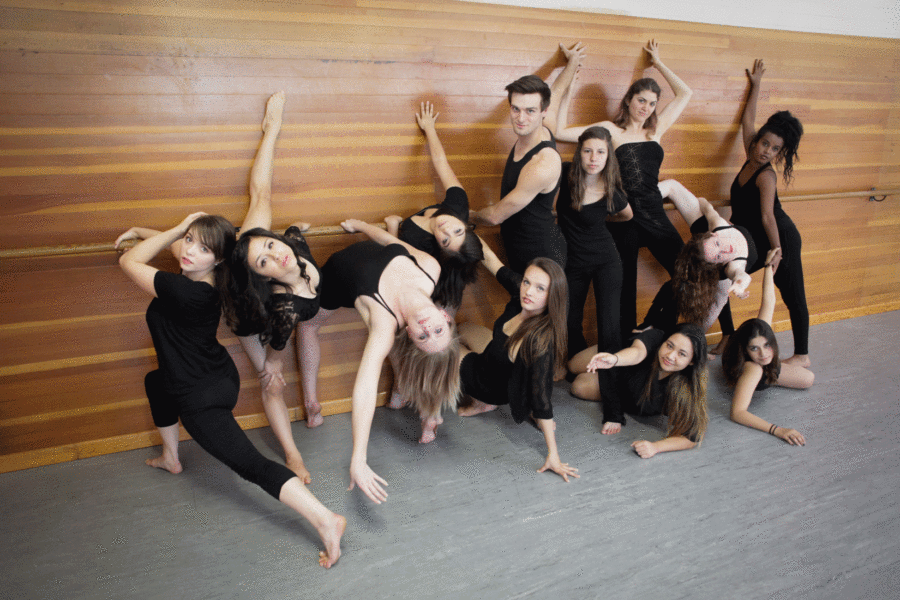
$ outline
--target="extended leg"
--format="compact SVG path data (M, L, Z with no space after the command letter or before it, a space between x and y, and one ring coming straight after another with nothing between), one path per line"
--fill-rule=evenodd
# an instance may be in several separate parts
M272 222L271 195L275 144L282 124L282 117L285 98L283 91L275 94L269 98L262 126L264 133L263 139L251 170L249 189L250 195L250 205L242 226L242 232L258 227L271 230Z
M806 297L801 254L802 241L799 233L792 222L785 226L779 225L779 234L782 246L782 260L775 273L774 282L779 289L783 300L789 311L794 339L794 356L783 362L796 366L808 368L811 364L808 354L809 322L809 314Z

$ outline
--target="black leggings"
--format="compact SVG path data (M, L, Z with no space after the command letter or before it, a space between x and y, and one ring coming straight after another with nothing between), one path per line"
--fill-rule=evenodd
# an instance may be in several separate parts
M801 255L802 239L794 223L789 218L778 220L778 229L783 257L776 271L773 279L789 312L794 337L794 354L804 355L809 353L809 312L806 298ZM758 255L757 261L752 265L748 265L747 272L751 274L765 267L765 258L771 247L767 236L754 237ZM726 304L721 314L728 312L728 318L731 318L730 306Z
M277 500L283 485L296 475L286 467L264 457L249 440L234 418L232 411L237 401L240 382L236 369L232 368L232 374L206 383L201 387L183 395L171 395L164 390L162 373L158 370L150 372L145 378L145 387L155 425L161 428L177 424L179 419L192 438L206 451L245 479L258 485Z
M652 232L633 219L622 223L609 223L608 227L612 234L621 259L623 270L623 278L620 307L621 311L620 330L625 338L629 338L637 323L636 309L637 293L637 263L639 248L646 247L671 277L674 272L675 261L684 244L680 235L670 221L667 228L656 229Z

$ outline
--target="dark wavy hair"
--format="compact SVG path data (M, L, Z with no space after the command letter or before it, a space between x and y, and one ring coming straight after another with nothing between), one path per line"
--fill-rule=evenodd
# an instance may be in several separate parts
M793 178L793 165L795 160L799 160L798 149L800 140L803 134L803 127L801 122L788 111L779 111L772 115L757 132L750 142L751 147L759 141L765 133L771 133L783 139L783 146L780 154L776 159L776 164L784 161L783 178L786 185L790 184Z
M581 155L584 143L591 139L599 139L605 141L607 145L607 162L600 176L607 199L607 209L610 214L614 212L614 198L616 190L623 193L622 184L618 162L613 149L611 134L606 128L595 126L587 129L579 136L568 177L572 200L572 206L575 210L580 211L583 203L586 185L585 180L585 174L582 162Z
M551 97L551 89L541 78L535 75L526 75L507 85L505 88L508 93L508 99L511 103L511 98L514 93L523 94L530 94L537 93L541 95L541 111L546 111L550 105Z
M631 84L620 104L619 111L613 121L614 124L624 129L628 123L629 117L629 113L628 106L634 96L641 92L650 91L656 94L658 101L661 96L661 88L654 78L642 78ZM657 112L655 108L645 122L643 128L655 132L657 124Z
M457 308L461 305L463 293L466 286L474 282L477 278L477 266L484 257L481 241L474 232L474 224L468 223L468 215L461 215L441 205L430 217L434 218L443 215L453 216L463 222L466 228L466 233L459 251L452 251L435 244L439 249L438 254L434 257L440 262L441 272L431 297L437 305L448 308Z
M232 277L229 263L229 259L235 245L235 226L222 216L214 215L204 215L194 220L190 225L188 231L193 232L194 236L212 252L217 262L213 270L215 285L221 300L223 313L227 324L231 326L237 320L233 296Z
M692 237L684 246L676 259L672 282L672 286L678 317L681 321L698 324L703 324L718 293L719 265L706 261L703 244L712 234L708 232Z
M564 271L554 260L544 257L538 257L528 263L528 267L534 266L546 272L550 279L546 309L542 314L526 319L508 339L506 346L508 350L519 347L518 356L521 356L526 365L532 365L548 352L554 352L554 369L560 369L565 365L567 357L567 330L568 286Z
M756 337L763 336L773 349L773 357L768 365L762 366L763 372L763 381L767 384L772 385L776 383L780 369L780 361L777 340L770 324L760 318L753 318L744 322L728 339L722 356L722 364L728 385L735 386L742 373L745 363L752 360L747 351L750 341Z
M265 344L271 339L271 329L270 306L274 285L290 286L258 274L254 271L249 263L249 244L254 237L265 237L283 242L293 250L303 278L310 282L304 261L300 260L301 243L297 240L260 228L254 228L243 233L237 241L231 254L231 268L233 279L234 299L236 322L229 325L235 334L241 336L260 334L261 341Z
M667 437L680 436L701 440L708 425L708 417L706 400L708 379L707 365L707 345L705 335L699 326L692 323L681 323L667 336L667 340L676 334L684 335L691 343L693 356L690 364L682 370L669 375L666 387L666 413L668 417L668 430ZM643 404L648 401L653 383L659 376L660 367L658 353L654 356L650 375L639 403Z

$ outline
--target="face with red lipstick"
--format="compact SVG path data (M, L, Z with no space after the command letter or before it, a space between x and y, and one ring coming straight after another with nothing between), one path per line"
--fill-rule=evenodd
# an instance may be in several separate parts
M193 229L189 229L183 238L179 256L179 263L184 274L190 273L204 275L212 271L218 262L213 252L196 234Z
M248 257L247 261L253 271L257 274L277 280L283 280L297 265L297 260L292 248L278 239L260 236L251 238L248 248Z
M669 374L681 371L693 363L693 347L689 338L681 333L675 333L665 340L658 352L658 358L661 371Z
M547 307L550 285L550 276L542 269L534 265L530 265L526 270L520 288L520 301L523 310L535 315L543 313Z

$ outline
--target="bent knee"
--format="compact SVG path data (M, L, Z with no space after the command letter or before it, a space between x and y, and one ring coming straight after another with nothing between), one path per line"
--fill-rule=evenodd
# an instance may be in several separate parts
M599 387L596 374L590 373L582 373L576 377L570 389L570 393L575 396L582 399L596 401L600 399Z

